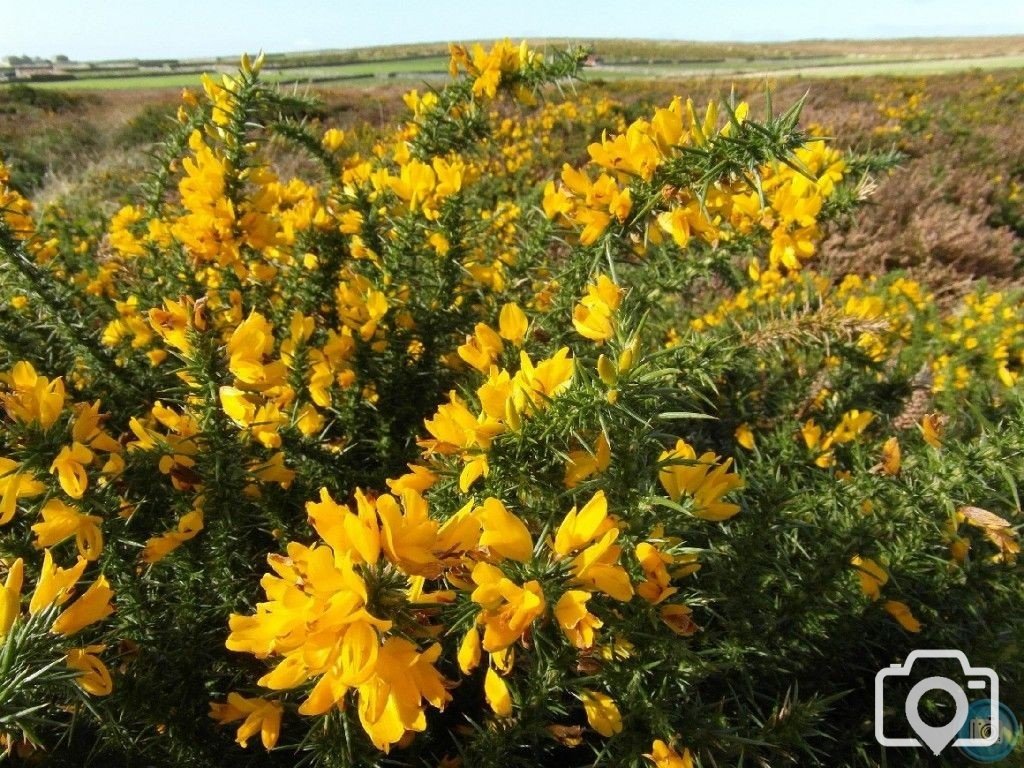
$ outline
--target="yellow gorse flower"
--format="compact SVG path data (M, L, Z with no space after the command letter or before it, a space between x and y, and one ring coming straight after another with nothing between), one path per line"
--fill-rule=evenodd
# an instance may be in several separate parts
M592 597L591 593L584 590L571 590L565 592L555 605L554 614L559 625L566 636L575 647L582 649L588 649L594 646L595 639L595 631L603 626L603 622L596 616L588 611L586 603Z
M627 572L617 563L622 548L615 544L620 532L613 519L608 515L607 500L603 491L598 491L578 513L575 507L566 515L556 533L553 550L556 555L562 557L574 556L571 562L575 583L594 591L599 591L621 601L627 601L633 596L633 588Z
M498 717L509 717L512 713L512 702L507 684L493 668L488 667L485 675L484 690L487 703Z
M899 474L901 466L901 451L899 442L897 437L894 436L887 439L882 448L881 467L883 472L888 475L894 476Z
M499 323L499 333L500 337L518 347L522 346L525 340L529 322L527 316L516 303L511 302L504 305L501 309Z
M270 750L275 746L279 738L281 718L283 713L283 707L277 702L261 698L247 698L235 693L230 693L224 703L210 703L210 716L221 723L229 723L243 720L237 731L236 741L244 748L250 739L258 733L265 749Z
M889 581L889 575L883 567L870 558L863 558L859 555L852 558L851 563L856 568L862 592L873 601L879 599L881 594L880 589Z
M570 451L563 482L567 488L573 488L591 476L605 471L611 464L611 449L608 441L603 432L597 439L593 452L586 450L580 450Z
M884 609L907 631L913 633L917 633L921 631L922 626L920 622L913 614L910 608L904 602L889 600L883 604Z
M69 651L67 657L67 666L82 673L76 678L76 683L87 693L94 696L105 696L110 694L114 688L109 671L104 663L96 654L106 649L104 645L92 645Z
M33 473L21 471L21 465L13 460L0 457L0 525L6 525L13 519L18 500L22 498L37 496L45 491L45 485L36 480Z
M678 502L684 494L693 497L695 506L694 514L704 519L715 521L725 520L737 513L740 509L738 505L721 500L730 491L744 487L742 479L729 471L733 459L726 459L724 463L719 463L719 457L712 452L705 452L699 458L692 446L680 439L674 449L663 452L659 457L659 463L663 465L659 475L660 482L672 500Z
M9 632L20 613L20 600L24 577L24 562L19 558L9 565L4 585L0 590L0 641Z
M644 572L645 580L637 586L637 593L644 599L653 604L660 603L678 591L675 587L670 586L671 578L667 566L673 564L674 557L662 551L648 542L642 542L636 545L635 552L636 558Z
M460 346L457 351L460 357L473 367L486 374L501 354L504 348L501 336L484 323L478 323L472 336L467 336L466 343Z
M50 627L50 631L57 635L68 636L73 635L109 616L114 609L111 603L113 592L104 576L100 575L80 596L73 600L75 588L87 565L85 558L78 558L76 565L68 569L61 568L54 563L50 550L46 548L40 575L28 606L29 612L34 615L51 606L64 607ZM0 638L8 633L20 615L21 593L24 580L23 561L19 558L10 566L5 583L0 593ZM104 665L98 659L88 661L93 670Z
M680 753L660 739L653 740L651 753L643 755L657 768L693 768L693 760L689 750L685 749Z
M202 509L198 508L183 515L179 521L176 530L148 539L142 554L142 561L148 564L155 564L164 558L183 544L196 536L204 528L204 518Z
M927 414L922 418L921 425L922 434L925 441L932 447L937 449L942 447L942 434L944 427L945 419L942 415L936 414Z
M473 567L472 579L477 586L471 596L472 601L482 606L478 621L484 625L482 644L484 650L493 653L504 651L521 638L534 620L544 612L546 602L538 581L530 581L520 586L508 579L498 567L482 562Z
M599 691L585 690L582 694L582 700L588 723L602 736L610 737L622 731L623 727L621 715L615 702L610 696Z
M600 275L596 281L587 287L587 294L575 307L573 313L573 324L577 331L585 337L599 343L609 340L614 334L614 315L621 301L622 291L607 275Z
M56 499L51 499L41 509L42 521L32 526L32 530L36 534L35 547L40 548L49 548L74 535L80 556L89 561L94 561L98 558L103 546L103 538L100 526L104 520L96 515L86 515Z
M361 689L358 713L361 724L375 746L386 752L390 744L400 741L407 732L427 730L424 701L437 709L443 709L451 697L435 664L440 656L441 646L435 643L422 653L411 643L401 638L391 637L382 646L375 674Z
M1009 521L987 510L972 506L965 506L958 509L955 514L953 527L954 532L961 522L965 522L971 526L981 530L983 534L996 548L997 552L991 559L995 562L1005 562L1014 563L1020 551L1020 544L1017 533Z
M64 635L71 635L75 634L84 628L109 616L114 610L110 600L114 594L105 577L101 575L90 585L86 591L58 616L51 629L54 633ZM40 586L44 581L40 579Z
M94 453L81 443L75 442L70 446L64 446L54 460L50 468L51 473L56 473L61 487L67 495L74 499L81 499L88 486L88 476L86 468L93 461Z
M533 553L533 541L528 529L520 519L508 511L500 501L492 497L485 500L483 506L473 511L482 531L479 538L479 546L486 550L489 554L522 562L529 560Z
M53 425L62 413L65 403L65 389L63 380L59 378L51 380L37 374L32 365L24 361L17 362L9 373L0 375L0 381L8 385L8 391L0 393L0 403L12 419L26 424L37 423L42 429L47 429Z

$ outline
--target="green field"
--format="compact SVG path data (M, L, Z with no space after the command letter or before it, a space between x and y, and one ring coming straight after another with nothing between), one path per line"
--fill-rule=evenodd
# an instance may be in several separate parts
M780 76L823 77L922 75L1024 67L1024 38L1020 37L850 41L802 41L783 43L705 43L631 40L558 40L536 41L540 48L550 51L564 49L571 44L583 44L593 51L596 65L585 72L589 79ZM447 46L433 43L429 44L268 55L264 69L265 79L279 83L361 85L397 78L440 80L447 75ZM69 71L70 79L32 82L33 86L62 90L113 90L179 88L198 85L201 72L231 71L236 63L232 56L176 62L173 71L163 72L144 68L140 62L108 62L101 65L76 65Z
M295 83L325 83L418 75L441 75L447 72L447 59L442 56L390 61L364 62L331 66L293 67L274 69L267 68L265 80L286 84ZM197 87L200 82L200 71L184 73L90 77L77 77L73 79L33 83L33 86L62 90L109 90Z
M758 59L744 62L728 61L683 65L664 64L646 65L615 65L593 68L585 74L590 78L668 78L709 76L714 77L773 77L792 76L822 78L882 75L887 76L904 76L942 74L981 70L1024 68L1024 55L938 59L888 60L851 62L849 57L825 57L783 61L776 59Z
M771 76L794 75L809 77L843 77L876 75L899 76L950 74L975 70L988 70L1024 68L1024 55L1012 55L1010 56L974 57L958 59L947 59L880 62L801 67L749 74L767 75Z

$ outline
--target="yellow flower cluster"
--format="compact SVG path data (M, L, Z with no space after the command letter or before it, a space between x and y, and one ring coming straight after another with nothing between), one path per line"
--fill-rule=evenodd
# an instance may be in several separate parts
M905 86L894 87L875 93L873 97L878 112L885 123L874 128L874 132L880 134L898 134L919 123L927 115L926 106L928 99L925 81L921 80L912 88Z
M49 474L57 476L59 486L67 498L77 502L85 496L90 480L88 470L98 463L101 476L108 479L118 474L123 467L120 444L103 429L99 402L75 404L65 413L66 397L64 382L59 378L51 380L39 375L29 363L21 361L10 372L0 373L0 382L6 386L0 393L0 404L11 420L21 426L49 432L60 422L70 442L59 449L49 466ZM75 506L55 497L49 499L40 510L42 521L32 526L37 548L51 547L74 536L80 555L91 561L98 559L103 543L100 517L83 513ZM19 499L35 497L47 491L47 487L33 468L12 459L0 457L0 525L6 525L13 519Z
M103 517L82 511L80 504L90 485L89 470L99 464L99 484L104 484L123 470L122 446L103 429L99 403L68 403L63 380L41 377L29 363L21 361L8 372L0 373L0 405L13 425L8 434L8 450L26 449L33 457L22 462L0 456L0 526L11 524L20 502L47 494L39 510L40 520L31 526L35 548L44 550L42 569L29 605L32 616L52 606L64 607L49 629L56 635L71 636L108 616L113 610L109 599L114 595L105 577L100 574L83 594L72 602L75 587L89 563L98 560L104 546ZM75 678L84 691L94 695L107 695L113 683L105 666L96 654L105 649L103 645L91 645L68 651L66 665L82 673ZM0 592L0 643L21 615L21 595L24 579L24 559L20 557L7 564L7 580ZM39 449L32 445L33 435L46 434L51 445L66 438L49 465L49 474L57 476L57 485L64 496L63 500L40 473ZM79 553L74 566L66 569L55 564L51 549L72 538Z
M800 430L805 445L814 457L814 463L818 466L824 468L833 466L835 462L834 446L846 444L856 440L872 421L875 415L870 412L853 409L843 414L840 422L834 429L826 431L812 419L807 420Z
M0 211L7 226L18 239L29 237L35 230L34 222L32 218L32 204L23 196L10 186L10 173L0 156Z
M741 322L767 314L792 313L810 305L836 310L840 316L865 328L855 334L855 344L875 364L898 357L915 344L922 332L931 335L929 363L932 393L964 390L978 382L1008 389L1016 386L1024 369L1024 314L1017 298L1002 291L979 291L965 296L961 307L945 308L919 283L902 276L883 281L876 276L847 275L837 285L810 269L788 274L752 264L749 270L753 283L721 301L702 316L689 321L691 330L704 333L733 321ZM834 365L834 358L825 362Z
M281 660L258 683L272 690L288 690L315 681L298 713L317 716L335 707L344 708L350 692L357 699L360 722L375 745L385 751L409 732L426 729L425 705L441 709L450 699L451 684L436 668L443 646L431 640L445 629L435 623L438 607L467 598L477 611L458 646L457 666L468 676L488 657L484 686L485 698L499 718L513 714L513 699L505 679L515 665L516 649L550 610L567 643L580 650L594 649L603 621L589 607L597 597L628 603L636 593L655 606L668 629L686 637L697 631L686 605L664 603L678 590L670 583L699 569L693 555L674 556L656 542L666 540L660 531L634 546L640 577L635 583L623 562L623 549L617 542L626 524L609 514L606 494L598 490L582 508L571 508L552 537L538 542L521 518L495 497L469 502L443 522L436 521L417 485L430 485L434 478L424 469L390 482L395 495L354 492L354 508L337 502L323 489L319 501L307 503L309 519L324 543L309 546L290 542L285 554L267 558L273 572L261 580L267 599L252 616L232 615L228 649ZM697 497L697 516L716 521L737 513L738 507L721 502L722 495L742 485L724 463L708 474L708 465L663 470L662 482L676 501L684 491ZM212 715L223 722L246 718L237 735L242 744L264 724L264 744L274 745L281 708L273 699L244 700L233 694L226 704L216 705ZM591 726L608 737L622 728L614 699L599 691L583 690L579 693ZM542 577L523 581L515 576L525 564ZM542 583L557 578L561 588L549 598ZM702 461L714 463L714 454L704 454ZM686 452L682 442L671 456Z
M88 562L81 556L73 567L65 569L55 564L48 548L44 553L41 572L28 606L29 615L34 615L51 608L62 608L48 630L55 635L69 637L109 616L114 610L110 600L114 594L105 577L101 575L79 596L75 597L75 588L82 576ZM106 648L101 645L91 645L69 651L65 660L68 667L79 672L75 679L80 688L93 695L104 696L112 691L112 683L109 671L97 655ZM0 644L22 615L21 596L24 580L24 561L19 557L9 565L5 581L0 590Z
M829 146L822 140L815 140L796 150L794 154L804 173L796 172L789 165L776 164L763 169L762 191L770 198L770 213L758 212L762 216L760 224L771 231L771 245L768 255L770 266L778 270L780 266L795 271L814 256L821 233L817 223L824 201L830 197L846 172L846 164L837 150ZM741 232L748 226L747 221L734 219L734 226ZM748 195L747 212L756 201ZM740 215L751 216L744 210Z
M971 294L965 297L962 311L944 318L937 331L948 349L932 360L933 391L940 392L949 389L959 390L967 387L974 376L997 380L1008 389L1014 387L1020 379L1024 364L1024 310L1019 303L1002 292Z
M543 61L543 56L529 48L525 40L515 47L508 39L495 43L489 51L477 43L470 51L464 46L454 44L450 45L450 57L449 72L454 77L463 71L473 78L472 88L474 95L481 97L494 98L504 77L527 70Z
M361 726L382 751L426 727L426 707L445 708L452 684L438 671L444 646L434 639L457 628L437 624L443 605L472 604L473 617L462 633L454 659L465 676L484 664L483 693L496 717L510 717L515 710L515 693L508 680L515 668L517 648L529 645L532 632L552 619L567 644L587 653L598 647L604 620L595 612L609 600L629 603L636 595L653 607L666 629L686 638L699 630L686 603L668 601L679 589L672 583L700 569L695 554L673 551L681 542L659 528L623 547L618 541L629 525L610 514L605 491L596 491L582 507L572 507L550 537L539 537L502 499L470 497L459 510L446 514L432 508L425 495L452 471L449 457L458 460L457 491L467 496L478 479L489 475L488 453L497 439L520 430L574 384L575 363L566 347L535 363L524 347L530 331L530 318L516 302L501 306L496 329L481 322L456 350L457 359L486 378L475 393L478 406L454 392L424 424L422 463L410 465L410 473L386 481L391 493L378 494L356 489L349 504L340 504L323 488L318 501L307 502L307 515L324 544L288 543L285 554L267 558L273 572L261 581L267 598L252 615L232 616L228 648L274 660L275 665L258 683L273 691L309 690L298 713L314 717L355 700ZM697 455L683 440L662 454L660 480L673 504L692 496L694 516L715 522L735 515L740 507L722 499L743 483L712 451ZM598 276L574 311L573 321L579 334L599 343L612 337L622 292L607 275ZM261 729L266 746L274 744L282 709L276 698L246 699L234 693L225 704L215 704L211 715L223 723L244 720L237 734L240 744ZM623 728L614 698L600 690L580 689L578 695L589 723L599 733L609 737ZM611 464L610 444L602 433L594 450L573 451L566 468L566 487L573 487ZM245 344L258 373L266 373L269 348L257 342ZM630 370L636 349L627 346L612 377ZM661 761L684 758L663 744L652 753ZM508 349L518 350L518 369L501 365L515 356ZM229 367L237 377L242 373L232 357ZM614 653L630 653L616 642Z
M738 505L721 501L723 497L732 490L744 487L742 479L729 471L732 462L731 458L719 464L719 457L712 452L705 452L698 458L695 449L683 440L679 440L674 448L661 454L658 461L663 465L659 475L660 482L673 501L677 502L685 495L693 498L695 515L707 520L722 521L734 516L740 509Z
M705 147L722 137L728 137L746 118L748 107L744 102L733 111L734 120L719 128L719 106L711 102L700 120L691 101L675 98L667 108L656 109L651 120L637 119L620 133L589 145L590 166L597 171L597 177L564 164L560 184L550 181L544 189L543 208L547 217L577 229L581 245L592 245L604 236L614 222L621 226L616 231L629 234L640 254L649 243L660 243L666 234L682 249L696 236L711 245L758 229L770 233L769 259L772 269L797 270L813 256L821 234L816 222L823 203L842 179L846 166L837 150L827 147L823 140L813 140L795 151L795 163L767 165L758 171L763 180L757 191L741 179L720 181L702 198L689 189L678 189L663 181L659 196L652 205L644 206L645 215L633 218L634 198L647 193L642 188L662 178L658 173L688 147Z
M600 275L595 283L588 286L587 293L575 307L573 314L573 325L582 336L599 343L610 340L614 334L614 314L619 307L622 296L622 290L606 275Z
M492 364L488 366L487 379L476 391L481 411L475 414L463 399L454 391L449 394L449 402L439 407L435 416L424 424L431 437L418 441L427 458L437 455L458 455L465 463L459 479L460 490L465 494L475 481L488 473L487 452L494 438L508 431L518 431L523 418L546 407L549 400L557 396L569 386L574 372L574 363L567 348L562 348L551 357L534 364L527 353L521 349L519 357L519 369L513 374L508 370ZM492 351L500 351L501 336L481 323L470 343L459 348L460 355L467 356L480 350L486 356L488 342ZM518 335L522 323L511 319L504 329L505 338Z
M11 186L10 173L0 154L0 220L15 240L21 241L38 262L43 263L51 259L56 250L57 238L45 238L37 232L33 215L34 210L31 201Z
M357 691L360 722L375 744L385 750L409 730L424 731L423 700L441 709L450 697L434 665L441 648L435 643L423 651L404 637L388 633L394 623L371 614L403 598L397 581L388 590L387 571L397 569L406 574L420 574L441 566L434 553L446 550L445 533L426 515L426 502L414 491L402 492L400 501L387 493L371 501L357 491L357 512L335 502L324 490L320 502L308 504L310 519L327 546L289 544L286 557L271 555L269 562L277 576L264 576L263 587L268 597L253 616L232 616L228 648L261 656L280 655L283 659L259 684L278 690L293 688L314 677L318 681L299 710L301 714L316 715L342 705L349 690ZM238 741L247 738L244 723ZM374 589L372 604L368 584Z
M575 124L599 125L613 121L615 104L608 97L596 98L581 93L574 101L544 102L538 110L515 119L503 115L497 110L488 115L496 125L495 140L501 154L493 158L487 167L488 172L495 176L516 178L527 173L532 181L538 169L554 167L565 155L565 136Z

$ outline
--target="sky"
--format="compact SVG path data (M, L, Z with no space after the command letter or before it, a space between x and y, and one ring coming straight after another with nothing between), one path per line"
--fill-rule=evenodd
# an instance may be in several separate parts
M1024 34L1024 2L1020 0L766 0L475 0L358 1L352 0L7 0L0 0L0 56L15 54L50 57L61 53L79 61L124 58L188 58L263 50L275 52L359 47L412 42L461 41L495 38L571 37L582 40L613 37L716 41L773 41L820 38L852 38Z

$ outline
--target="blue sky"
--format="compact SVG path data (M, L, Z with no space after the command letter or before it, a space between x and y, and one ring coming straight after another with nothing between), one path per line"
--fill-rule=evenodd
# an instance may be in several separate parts
M1024 2L1020 0L825 0L674 0L479 0L470 3L451 0L419 0L415 2L330 0L3 0L0 30L0 54L50 56L60 53L82 60L127 57L178 57L236 54L244 50L289 51L431 41L453 41L500 37L573 37L578 38L623 37L689 40L770 41L815 38L862 38L957 35L1024 34Z

